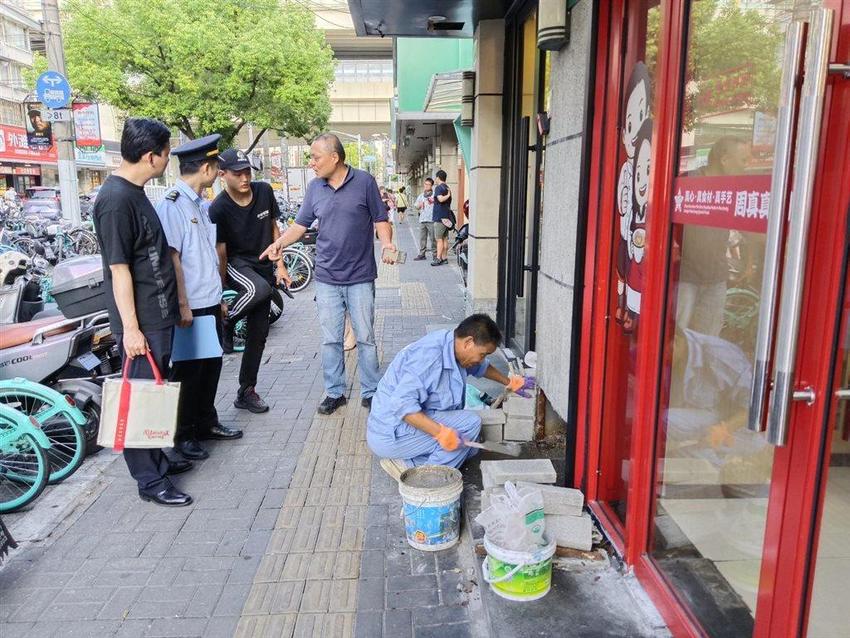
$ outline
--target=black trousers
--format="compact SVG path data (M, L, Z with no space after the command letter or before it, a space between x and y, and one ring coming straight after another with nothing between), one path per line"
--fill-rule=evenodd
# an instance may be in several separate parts
M166 474L170 463L162 449L124 449L123 455L131 476L135 479L141 492L152 495L172 485ZM143 331L153 357L163 376L168 376L172 342L173 328L156 330ZM129 374L130 378L149 379L155 378L146 356L140 356L133 359L130 365ZM115 334L116 342L121 345L122 367L126 356L123 346L123 334ZM158 428L161 424L150 424Z
M173 362L170 379L181 383L180 399L175 443L199 439L209 432L218 422L215 400L222 368L222 357ZM193 317L214 316L216 320L216 327L220 342L222 337L221 306L215 305L210 307L192 310Z
M227 265L228 285L238 293L232 304L228 318L229 324L234 325L243 318L247 320L247 336L239 374L240 392L256 385L258 373L269 329L269 315L274 275L256 271L252 264L233 257Z

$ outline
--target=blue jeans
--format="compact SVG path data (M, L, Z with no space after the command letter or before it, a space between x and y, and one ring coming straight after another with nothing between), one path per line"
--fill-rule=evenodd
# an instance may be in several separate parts
M333 398L342 397L346 388L343 345L344 337L345 311L349 313L357 343L358 364L362 398L369 398L375 393L380 377L374 330L375 282L346 285L334 285L316 282L316 296L319 320L322 331L322 361L324 381L327 395Z

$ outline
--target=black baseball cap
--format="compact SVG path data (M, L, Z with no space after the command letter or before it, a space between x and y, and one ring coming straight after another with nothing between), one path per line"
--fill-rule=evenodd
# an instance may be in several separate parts
M244 151L237 149L229 149L219 154L219 170L241 171L248 168L257 169L251 163L249 157Z

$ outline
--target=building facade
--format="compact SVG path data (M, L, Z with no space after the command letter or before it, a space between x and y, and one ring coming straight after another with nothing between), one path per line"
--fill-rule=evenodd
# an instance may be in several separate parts
M469 306L494 313L514 351L535 350L542 405L538 419L567 429L569 482L584 489L589 508L625 565L636 573L676 636L843 637L849 625L840 582L850 557L843 540L850 534L848 389L850 151L850 2L755 2L708 0L471 2L453 7L425 1L414 8L387 0L350 0L355 26L360 35L473 39L475 84L470 177ZM567 35L552 45L553 30Z

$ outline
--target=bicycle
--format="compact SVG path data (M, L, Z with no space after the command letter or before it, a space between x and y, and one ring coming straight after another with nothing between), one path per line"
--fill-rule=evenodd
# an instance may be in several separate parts
M273 324L282 316L284 307L280 289L273 287L269 313L269 324ZM245 348L245 342L247 338L247 319L242 319L234 325L233 342L233 350L236 352L242 352ZM229 307L238 294L235 290L225 290L222 295L222 302ZM287 295L292 299L292 295L287 292Z
M84 427L87 422L82 412L75 406L72 398L45 386L22 378L0 381L0 403L25 415L33 418L50 443L47 453L50 469L48 480L49 484L56 484L73 474L81 465L85 456L86 446Z
M27 505L40 495L47 485L50 466L45 450L50 448L50 442L46 435L34 424L34 420L0 402L0 514L16 511Z
M314 273L314 263L306 251L289 246L283 250L282 258L292 281L288 289L292 292L298 292L308 286L312 280Z

